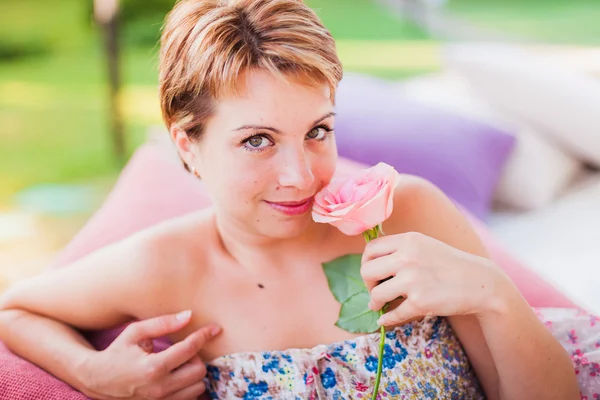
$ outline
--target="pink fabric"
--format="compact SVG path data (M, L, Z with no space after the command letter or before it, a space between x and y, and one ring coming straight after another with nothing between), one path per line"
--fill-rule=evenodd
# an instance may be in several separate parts
M117 241L147 227L169 218L181 215L206 207L211 203L201 183L184 169L179 161L157 144L149 143L138 149L122 172L118 181L102 206L59 256L52 267L60 266L75 260L95 250Z
M47 373L43 370L12 353L0 342L0 399L5 400L85 400L87 397L51 375Z
M508 275L517 287L529 304L533 307L557 307L580 308L576 304L530 269L525 266L507 252L498 241L481 221L474 217L461 207L461 210L468 218L487 248L491 257Z
M211 201L198 180L184 170L178 160L157 144L149 143L138 149L122 173L117 183L103 205L59 256L51 268L59 267L75 260L97 249L119 240L160 221L197 210L209 205ZM42 370L12 354L0 342L0 399L7 400L39 399L82 400L84 396ZM488 247L494 260L505 269L530 304L537 307L556 306L574 306L571 301L512 257L501 247L482 223L470 215L470 219ZM124 327L112 330L85 333L89 340L98 349L106 348ZM340 172L349 171L362 165L358 163L341 159L339 167ZM156 352L169 346L168 340L156 340Z

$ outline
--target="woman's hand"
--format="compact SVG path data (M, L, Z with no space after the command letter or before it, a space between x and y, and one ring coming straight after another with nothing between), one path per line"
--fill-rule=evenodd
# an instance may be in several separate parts
M403 297L401 304L394 307L395 302L379 321L380 325L388 326L401 324L428 315L444 316L463 315L481 315L494 310L501 304L500 300L507 290L511 292L516 290L508 278L491 260L458 250L440 241L419 233L412 232L380 237L368 243L362 258L361 274L371 294L370 309L379 310L387 303Z
M153 353L152 340L180 330L188 323L190 318L189 314L178 319L176 315L168 315L131 323L108 348L95 354L83 363L82 380L88 392L83 394L95 399L108 400L124 399L131 400L165 399L163 400L189 400L196 399L204 393L206 388L203 379L206 375L206 367L197 354L200 349L220 332L220 328L216 326L206 326L189 335L182 341L174 344L162 352Z

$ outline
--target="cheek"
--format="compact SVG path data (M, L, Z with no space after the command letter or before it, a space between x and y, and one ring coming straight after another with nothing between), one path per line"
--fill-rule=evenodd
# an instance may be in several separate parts
M273 168L266 168L264 163L248 162L238 159L236 163L232 163L228 164L224 171L227 177L223 181L221 193L223 201L236 207L243 207L243 204L252 204L257 198L261 198L265 191L265 188L273 184L273 179L272 175Z
M327 185L331 180L334 174L337 167L337 160L338 162L337 152L334 147L334 149L325 153L320 154L314 159L312 167L313 174L316 180L323 186Z

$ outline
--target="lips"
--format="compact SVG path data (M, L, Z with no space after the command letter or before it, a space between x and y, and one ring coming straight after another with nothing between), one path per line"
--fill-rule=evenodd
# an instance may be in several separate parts
M311 201L313 197L309 197L299 201L295 201L279 202L268 202L268 203L285 206L297 206L305 204L307 201Z
M302 200L297 201L293 201L275 202L265 201L269 206L278 211L289 216L305 214L307 212L311 209L313 201L313 196Z

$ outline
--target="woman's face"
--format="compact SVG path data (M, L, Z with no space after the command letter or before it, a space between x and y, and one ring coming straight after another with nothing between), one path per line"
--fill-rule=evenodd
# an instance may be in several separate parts
M315 194L329 183L336 167L337 153L333 131L334 125L333 107L326 85L319 89L307 87L293 81L278 79L266 72L257 71L246 74L244 89L239 96L226 98L218 102L215 115L208 123L202 139L189 147L194 159L193 163L211 194L220 218L241 228L271 237L284 238L296 236L304 230L311 222L312 201Z

